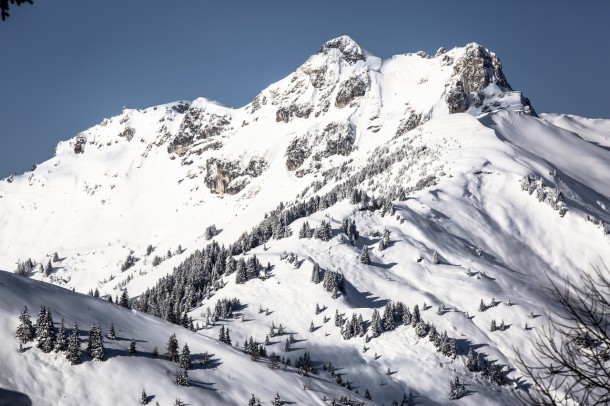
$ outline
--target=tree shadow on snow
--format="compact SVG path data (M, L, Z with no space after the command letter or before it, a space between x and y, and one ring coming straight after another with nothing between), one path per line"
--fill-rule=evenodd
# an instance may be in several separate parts
M361 292L356 289L347 279L344 283L345 284L346 300L357 308L380 308L385 306L390 300L382 299L378 296L374 296L372 292Z
M0 388L0 405L21 406L32 406L32 402L30 398L25 394L20 392L8 390Z

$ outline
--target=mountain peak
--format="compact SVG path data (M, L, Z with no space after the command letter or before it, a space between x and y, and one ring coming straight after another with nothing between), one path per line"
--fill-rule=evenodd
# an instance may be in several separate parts
M365 61L365 56L363 50L353 39L346 35L344 35L327 41L318 52L318 54L327 54L336 48L341 53L344 60L351 64L355 64L359 60Z

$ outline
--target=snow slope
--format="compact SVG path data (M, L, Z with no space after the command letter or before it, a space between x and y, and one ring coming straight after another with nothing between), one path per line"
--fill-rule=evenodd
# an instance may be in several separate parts
M205 99L125 111L57 146L57 154L30 172L0 182L0 269L11 271L29 256L37 265L30 277L85 292L93 288L115 297L124 286L135 299L206 243L205 229L214 223L221 232L213 238L221 244L230 245L279 205L323 195L347 183L373 197L390 199L395 212L389 215L345 199L289 223L293 235L271 240L248 251L271 267L270 277L237 284L232 274L223 278L224 285L188 311L200 325L218 298L240 297L244 319L227 320L235 344L252 336L262 342L272 323L295 333L298 342L290 353L283 350L283 337L275 339L268 349L293 358L309 350L318 367L330 361L362 396L365 388L372 394L372 404L390 404L412 390L419 404L447 404L448 382L456 376L467 384L468 394L459 404L509 404L528 387L514 366L515 347L527 353L536 331L548 321L542 316L550 304L543 288L549 281L578 280L578 275L610 262L610 148L610 121L536 113L528 100L508 84L496 55L474 44L429 56L418 52L380 60L344 36L328 42L292 74L265 89L248 105L236 110ZM35 281L1 273L2 359L11 372L0 377L0 387L46 398L50 404L86 398L95 405L121 401L126 394L136 400L149 381L157 384L160 405L178 397L193 404L245 404L251 392L269 401L278 390L285 400L299 404L322 404L321 396L338 397L348 393L324 370L318 378L302 378L293 373L275 371L218 342L218 326L193 333L145 315ZM24 303L33 314L40 304L51 306L56 322L60 316L85 327L95 322L123 324L124 336L143 340L141 349L162 348L172 330L196 352L206 349L220 356L218 369L195 370L190 378L202 385L179 389L167 375L170 362L141 357L134 360L124 355L125 342L108 344L118 355L101 364L89 362L74 368L33 348L19 355L12 334ZM335 310L347 317L360 313L368 326L374 310L399 301L422 310L422 318L457 340L457 359L441 355L427 338L419 338L411 326L399 326L367 342L364 336L344 340L333 322ZM465 356L471 348L503 368L507 384L499 386L465 368ZM310 280L314 261L324 269L342 272L347 282L346 294L335 298ZM330 241L297 237L305 220L312 228L329 221L334 235ZM360 236L354 246L341 240L340 222L346 217L355 220ZM38 271L38 264L46 265L55 251L60 257L48 275ZM384 228L390 231L389 248L377 248ZM121 266L131 251L139 260L122 273ZM362 264L359 257L364 246L370 247L371 265ZM299 256L300 268L284 260L284 252ZM488 331L492 319L509 327L505 331ZM62 373L69 377L65 392L55 381ZM83 391L84 383L94 377L100 383ZM488 305L494 297L497 304L479 312L481 299ZM49 388L31 386L33 379L48 384ZM123 379L112 388L117 369ZM164 257L161 263L153 266L153 256ZM214 382L215 391L209 391L206 382ZM134 368L151 372L133 375ZM326 309L315 315L316 304ZM312 391L302 389L311 380Z

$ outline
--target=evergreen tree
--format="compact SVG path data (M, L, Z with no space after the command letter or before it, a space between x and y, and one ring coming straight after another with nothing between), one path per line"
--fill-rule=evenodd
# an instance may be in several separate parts
M409 306L405 306L403 311L403 315L402 320L403 325L409 325L412 323L412 319L413 317L408 307Z
M123 289L120 299L120 301L118 302L120 306L127 308L129 308L129 297L127 291L127 289Z
M176 384L180 386L184 386L186 387L190 386L190 383L188 375L188 371L185 369L181 369L177 374L176 380Z
M364 398L368 400L372 400L372 397L367 387L365 390Z
M248 406L256 406L256 399L253 393L248 403Z
M91 328L89 338L89 346L88 351L93 360L97 360L100 361L104 360L105 355L105 351L103 343L103 338L101 326L99 323Z
M439 255L437 251L435 250L433 253L433 255L432 260L434 264L439 264L440 262Z
M59 259L58 254L56 251L53 255L52 260L54 262L59 262Z
M52 267L51 261L48 261L48 262L45 268L44 273L45 276L49 276L51 273L53 268Z
M314 332L315 331L315 327L313 321L311 321L309 329L310 332Z
M466 391L465 386L464 384L460 383L459 379L456 375L455 380L450 381L450 385L449 398L451 400L461 399L460 398L466 395Z
M382 320L382 329L385 331L392 331L394 328L393 316L393 312L392 307L390 303L388 303L385 308Z
M36 327L36 338L37 342L36 347L41 349L45 353L52 351L54 342L54 327L50 310L49 310L43 306L41 306L37 320Z
M67 338L65 330L64 321L63 317L61 320L60 328L57 334L54 347L55 352L62 352L66 350L67 346Z
M363 246L363 248L360 255L360 262L363 264L367 265L371 263L370 257L367 246Z
M490 331L493 332L497 330L496 322L495 319L492 319L490 325Z
M116 338L115 331L113 323L111 323L111 325L108 331L107 336L109 339L114 340Z
M273 401L273 406L281 406L282 404L282 402L280 396L278 392L277 391Z
M77 365L81 362L81 358L80 341L78 329L78 325L75 323L72 331L69 337L68 342L68 346L66 352L66 357L69 362L73 365Z
M290 352L291 348L290 340L287 338L285 342L284 351L286 352Z
M30 316L28 312L27 305L22 310L19 319L20 323L16 331L16 336L19 342L24 344L33 340L35 331L33 326L31 320Z
M417 304L414 307L412 317L412 323L414 326L418 324L421 320L421 318L419 308Z
M153 349L152 354L153 357L156 358L158 357L158 349L156 345Z
M320 268L318 263L314 263L312 271L312 275L311 280L313 283L318 284L320 281Z
M175 362L179 361L178 360L178 342L175 334L172 334L169 338L167 345L167 351L166 355L169 360Z
M180 368L184 370L188 370L191 369L191 360L190 351L188 345L185 343L179 358L179 364Z
M134 354L137 352L136 347L136 342L134 338L132 338L129 345L128 349L128 353L130 354Z
M484 302L483 299L481 299L479 307L479 311L482 312L484 312L487 308L487 307Z
M144 405L147 404L148 404L148 397L144 389L143 389L141 394L140 403Z
M371 333L372 337L377 337L383 332L379 313L377 309L374 309L373 312L371 320L371 327L370 325Z

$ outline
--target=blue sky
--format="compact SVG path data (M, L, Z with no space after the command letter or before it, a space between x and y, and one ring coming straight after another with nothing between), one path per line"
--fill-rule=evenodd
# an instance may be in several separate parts
M202 96L236 107L246 104L263 88L289 74L329 39L346 33L375 55L385 58L398 54L423 50L431 54L441 46L450 48L475 41L496 52L501 58L506 75L513 88L523 90L537 110L610 118L610 80L610 1L478 1L473 0L383 1L291 1L117 0L93 1L71 0L34 0L34 5L13 6L10 18L0 24L0 178L29 170L33 162L41 162L51 157L58 142L98 123L104 118L119 114L121 107L141 108L177 100L189 100Z

